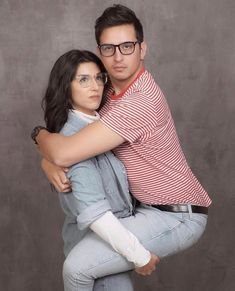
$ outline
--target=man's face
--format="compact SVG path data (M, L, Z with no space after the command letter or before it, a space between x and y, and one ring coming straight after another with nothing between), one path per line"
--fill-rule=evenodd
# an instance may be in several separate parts
M141 69L146 50L146 46L144 42L140 44L138 42L135 46L135 49L133 53L128 55L123 55L117 47L114 56L102 56L100 53L100 57L105 66L107 70L115 90L121 91L131 83L136 77ZM105 29L102 33L100 39L100 45L107 44L119 45L119 44L127 42L136 42L137 40L135 31L134 26L130 24L116 26Z

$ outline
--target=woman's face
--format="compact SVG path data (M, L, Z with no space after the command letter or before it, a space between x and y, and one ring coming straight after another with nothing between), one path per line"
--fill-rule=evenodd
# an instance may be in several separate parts
M95 63L91 62L85 62L87 63L82 63L78 66L74 80L71 82L72 102L73 108L82 112L86 114L93 115L95 114L95 110L99 108L102 98L103 91L104 87L104 77L99 68Z

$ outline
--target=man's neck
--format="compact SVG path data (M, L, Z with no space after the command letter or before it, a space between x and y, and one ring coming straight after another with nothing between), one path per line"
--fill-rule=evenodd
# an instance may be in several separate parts
M136 79L139 75L144 69L143 63L135 73L132 77L127 80L120 80L112 79L112 77L110 77L113 89L114 89L115 95L118 95L125 91Z

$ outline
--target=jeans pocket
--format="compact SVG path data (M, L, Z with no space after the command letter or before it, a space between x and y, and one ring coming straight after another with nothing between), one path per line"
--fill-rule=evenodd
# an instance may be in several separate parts
M190 216L192 216L191 219L193 221L199 225L204 228L206 227L208 215L204 214L194 213Z
M154 208L150 206L146 206L144 207L138 208L145 216L148 224L151 230L152 236L153 237L159 236L163 234L164 233L169 232L176 227L181 223L180 219L176 216L171 215L171 213L162 211L158 209Z
M190 218L185 218L182 222L182 224L178 232L178 236L180 236L181 244L181 249L179 250L183 250L195 244L200 238L204 232L206 226L207 220L207 215L203 214L192 213Z

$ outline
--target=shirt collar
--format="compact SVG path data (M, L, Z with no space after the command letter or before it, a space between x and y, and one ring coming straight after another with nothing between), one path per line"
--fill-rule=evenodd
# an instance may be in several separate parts
M89 115L77 110L73 109L71 110L72 112L73 113L78 116L89 124L100 119L100 117L98 113L99 112L95 112L95 113L94 117L93 115Z
M120 99L133 84L144 72L145 70L144 66L143 66L140 71L136 77L123 91L116 95L115 96L115 92L112 93L110 97L112 101L113 100L117 100Z

